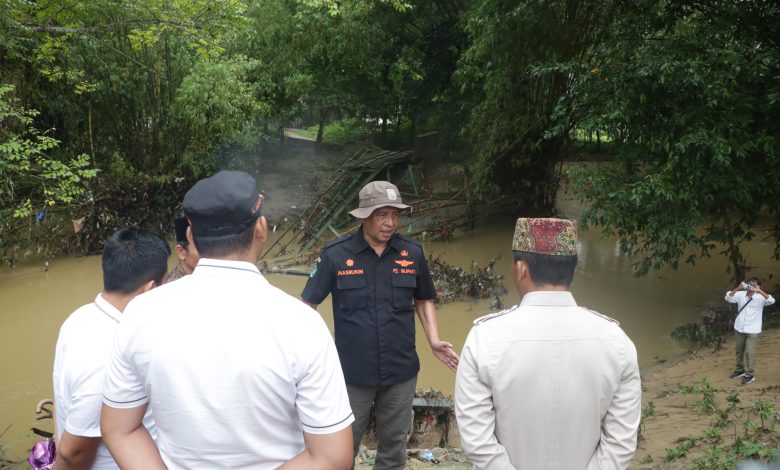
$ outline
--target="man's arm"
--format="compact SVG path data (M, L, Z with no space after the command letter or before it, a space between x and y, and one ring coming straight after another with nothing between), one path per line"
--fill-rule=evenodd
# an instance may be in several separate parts
M105 444L121 469L159 469L164 470L166 467L149 433L142 423L148 404L132 408L113 408L103 403L101 414L101 431Z
M441 341L439 337L436 312L433 300L422 300L414 299L414 306L434 355L449 368L454 372L457 370L459 358L451 343L445 341Z
M763 305L772 305L774 302L774 298L772 298L769 294L762 290L760 286L755 287L755 292L759 293L765 300L765 304Z
M94 462L101 439L100 437L85 437L73 435L64 430L57 446L56 466L57 470L89 470Z
M626 337L627 357L628 362L622 373L621 382L602 421L600 442L586 469L596 470L608 468L623 469L627 468L636 450L641 413L641 383L635 347Z
M495 435L496 417L493 401L492 390L480 378L472 336L473 330L466 341L457 371L455 387L455 411L463 449L468 460L474 465L474 469L485 470L514 470L504 446L499 443Z
M730 303L737 303L737 301L734 297L736 293L744 289L742 287L743 282L740 282L735 288L730 291L726 292L725 300Z
M330 268L329 258L325 249L323 249L320 254L301 294L301 300L307 305L316 310L318 306L331 292L335 284L335 278L334 273Z
M320 470L318 469L329 470L349 469L352 465L353 449L351 425L343 429L329 434L313 434L304 432L305 450L280 467L280 470Z

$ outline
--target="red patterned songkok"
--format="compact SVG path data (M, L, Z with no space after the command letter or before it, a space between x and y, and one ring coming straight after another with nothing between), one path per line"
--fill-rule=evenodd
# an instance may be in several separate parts
M576 225L574 221L554 218L518 218L516 224L513 240L512 249L518 251L560 256L571 256L576 255Z

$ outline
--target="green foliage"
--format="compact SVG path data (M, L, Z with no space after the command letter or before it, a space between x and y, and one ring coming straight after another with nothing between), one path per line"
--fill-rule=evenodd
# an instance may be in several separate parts
M761 430L768 430L767 425L771 419L772 424L771 428L773 431L775 423L774 420L775 412L775 408L774 404L765 400L761 399L756 399L753 404L753 408L758 414L761 421Z
M357 119L381 130L379 145L388 145L386 139L393 125L379 124L379 120L392 121L396 126L408 122L420 122L430 114L434 98L447 83L455 63L456 45L449 43L430 45L434 41L441 41L441 28L448 35L458 27L443 10L428 2L375 2L363 1L343 2L280 0L272 2L255 2L248 12L250 27L246 35L244 54L260 60L265 65L271 84L267 96L273 103L273 114L282 125L293 120L301 120L304 127L313 123L321 131L327 123L344 119ZM446 67L437 67L443 58L450 58ZM407 145L411 142L411 134L404 139Z
M737 392L731 392L725 397L728 403L727 407L723 410L718 410L716 419L713 424L715 427L722 428L726 426L732 422L732 417L735 412L740 401L739 397Z
M736 392L729 393L726 397L729 406L722 410L717 407L714 394L716 390L712 389L705 377L699 383L693 386L680 386L680 394L701 393L703 398L695 405L698 411L708 410L717 412L717 416L712 426L706 429L697 437L687 437L679 441L677 446L666 450L665 460L668 462L687 457L690 450L702 443L709 445L709 449L703 450L701 456L692 460L690 468L709 470L732 469L737 461L748 459L767 461L774 457L773 443L777 441L777 435L763 425L774 414L774 405L758 398L751 408L746 408L742 414L736 406L741 402ZM734 420L733 444L724 446L724 436L721 428ZM761 417L763 423L760 428L750 421L751 409ZM743 419L741 425L744 430L742 436L737 433L738 423L735 419Z
M324 127L323 138L324 142L334 143L338 144L359 143L365 141L366 130L366 126L362 124L355 118L347 118L329 124ZM314 125L302 130L302 135L312 138L316 138L318 131L318 126Z
M696 394L701 394L701 399L694 402L694 409L700 413L713 413L719 409L715 400L715 394L718 390L713 388L706 377L701 377L698 383L692 386L680 385L679 392L681 395Z
M77 202L87 194L86 181L96 176L97 172L92 166L88 155L82 154L67 158L58 158L54 153L61 142L49 135L50 131L40 131L33 122L38 112L20 107L13 95L14 87L9 85L0 85L0 202L0 239L4 250L18 243L23 236L21 230L35 221L39 224L48 212L59 206L67 207Z
M262 83L259 78L261 66L259 61L237 55L230 58L206 59L197 61L177 91L173 112L177 132L184 131L188 138L184 151L182 166L189 167L189 173L196 175L206 173L214 168L213 152L217 146L238 144L246 148L252 148L260 144L262 134L261 119L270 112L270 106L257 100Z
M638 259L635 269L639 275L668 264L676 267L680 260L692 263L717 251L728 256L730 273L740 280L746 263L739 244L756 236L751 230L759 216L770 215L773 221L772 240L780 254L780 216L777 205L780 189L771 179L780 169L780 50L777 43L780 8L753 2L718 2L635 0L624 4L608 39L592 48L587 60L578 66L570 95L560 103L558 115L562 124L603 129L614 138L617 163L575 173L574 179L584 198L592 203L582 222L605 227L605 234L618 236L622 250Z
M734 446L734 453L738 459L752 458L753 459L758 458L764 461L772 458L775 454L775 450L761 442L752 441L748 440L738 439Z
M646 419L655 415L655 406L654 402L650 401L645 404L646 405L642 408L641 415L639 433L639 440L643 439L642 433L644 432Z
M695 461L695 465L694 469L699 470L730 470L735 468L736 458L727 451L717 447L713 447L709 450L703 451L702 457Z
M5 0L0 20L0 83L15 83L25 107L39 109L40 128L54 130L29 134L31 145L79 157L53 160L86 172L87 154L106 184L153 175L163 181L201 176L217 167L253 163L264 143L288 126L316 126L316 137L334 141L368 138L382 146L409 146L417 133L439 130L446 156L466 161L476 197L495 191L514 199L526 214L552 212L566 144L598 129L616 155L614 163L572 175L584 198L592 202L584 221L619 237L622 250L638 258L637 273L724 252L737 278L746 263L739 244L757 235L750 230L756 219L767 216L774 242L780 237L780 187L771 179L780 169L780 56L777 42L780 13L777 6L753 2L543 0L458 2L411 0L273 0L258 2L227 0L36 2ZM68 191L76 183L62 167L39 165L43 174L63 180L66 186L48 184L42 196L16 199L16 215L27 219L50 200L76 201L79 195ZM3 141L7 155L24 155L23 144L10 138ZM698 329L689 332L697 342L720 340Z
M655 406L654 402L650 401L648 401L642 409L641 413L641 417L643 420L650 417L654 416L656 407Z
M703 439L713 445L720 443L722 440L722 435L720 431L717 427L710 427L705 430L703 435Z
M463 98L464 135L473 147L473 171L475 182L481 190L486 191L494 184L506 192L523 197L524 207L551 211L557 189L557 166L562 160L562 148L570 127L553 121L554 107L559 100L568 94L576 64L592 44L599 41L612 17L613 3L587 0L573 1L528 0L517 2L487 0L473 3L465 18L465 27L469 40L468 47L461 57L455 79Z
M653 462L653 458L651 454L646 454L645 456L640 459L639 463L642 464L646 464L651 463Z
M202 63L220 63L235 35L245 27L245 2L233 0L214 3L208 0L180 0L172 3L149 0L129 3L98 0L63 4L55 2L19 3L12 9L13 27L9 34L19 39L19 54L30 58L17 64L21 75L31 78L28 83L17 77L18 85L32 105L41 111L41 119L57 124L57 134L67 149L76 153L90 152L95 163L109 178L116 155L122 155L123 167L131 172L178 171L184 154L192 155L190 142L200 143L208 130L194 127L196 110L174 109L178 89L194 67L196 74L203 73ZM235 71L234 62L227 61L225 76ZM233 82L224 82L226 91L232 91ZM258 98L255 94L246 106L251 107ZM214 119L218 121L225 115L221 114Z
M696 439L692 437L686 437L681 440L679 444L675 447L670 449L665 449L666 454L664 458L665 461L670 462L682 458L686 457L689 450L693 448L696 444Z

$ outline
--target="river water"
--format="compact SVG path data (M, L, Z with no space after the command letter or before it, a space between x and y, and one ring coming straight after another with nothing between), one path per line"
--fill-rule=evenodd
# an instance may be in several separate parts
M51 422L36 422L34 408L39 399L52 396L51 379L54 346L60 325L74 309L92 301L102 285L100 256L61 258L52 261L48 271L44 271L38 263L18 265L13 272L4 267L0 272L0 432L10 426L0 440L0 444L14 458L21 457L34 440L29 427L52 428ZM648 367L680 353L685 346L670 338L672 328L698 319L706 307L722 305L724 292L731 288L729 278L725 273L726 259L720 257L701 261L696 266L684 265L677 270L666 269L643 278L632 277L631 260L620 253L615 240L601 238L596 231L581 232L578 245L579 263L572 290L578 303L617 319L637 346L641 367ZM520 301L511 284L509 273L513 222L509 220L481 227L450 242L425 242L426 253L440 256L450 264L468 267L473 261L483 266L491 258L500 257L495 269L506 276L505 287L511 292L501 300L508 306ZM441 339L451 341L460 352L473 319L490 312L489 300L475 301L466 300L438 306L438 316ZM417 346L422 366L418 387L439 389L446 394L453 394L454 375L433 357L418 322ZM746 248L749 261L763 266L756 274L765 278L777 268L777 263L769 263L772 247L759 237ZM297 298L305 283L306 277L269 275L269 281ZM564 200L559 202L559 210L571 217L579 215L574 205ZM328 325L332 326L332 311L328 299L319 308Z

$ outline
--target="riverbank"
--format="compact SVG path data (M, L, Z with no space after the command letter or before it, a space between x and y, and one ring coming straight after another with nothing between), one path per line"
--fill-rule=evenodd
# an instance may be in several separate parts
M707 348L684 354L665 363L643 369L643 420L639 445L630 468L640 470L669 470L698 468L715 469L734 468L734 462L751 457L761 457L780 445L780 426L777 422L780 417L775 407L780 404L780 363L776 359L780 354L780 329L773 329L764 332L760 338L756 362L756 381L748 385L740 385L740 380L727 377L734 369L734 337L729 337L719 351ZM441 457L439 463L425 462L418 457L418 449L410 449L406 469L464 469L470 467L460 449L433 449L434 456ZM372 468L374 451L368 450L365 459L359 459L355 469L366 470Z
M734 468L729 461L750 456L760 456L779 445L777 406L780 400L780 328L763 332L760 338L756 358L755 382L743 387L738 379L730 379L729 374L734 370L735 352L733 336L729 337L719 351L707 348L687 354L643 372L643 414L642 437L631 468L644 469Z

